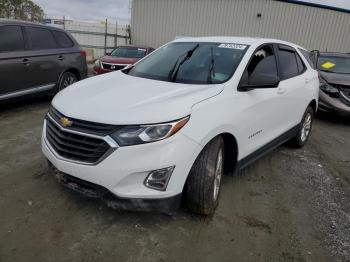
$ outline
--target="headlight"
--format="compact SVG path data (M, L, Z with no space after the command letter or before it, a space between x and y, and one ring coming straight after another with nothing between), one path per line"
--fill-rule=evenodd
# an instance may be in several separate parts
M324 80L321 77L320 79L320 89L324 92L330 95L334 95L335 96L339 95L339 90L336 88L330 85Z
M179 131L189 120L189 116L172 122L159 124L149 125L139 125L127 126L120 129L111 135L112 138L117 141L120 146L127 146L146 143L158 141L169 137L173 135Z
M101 60L97 59L94 64L95 66L100 67L100 61Z

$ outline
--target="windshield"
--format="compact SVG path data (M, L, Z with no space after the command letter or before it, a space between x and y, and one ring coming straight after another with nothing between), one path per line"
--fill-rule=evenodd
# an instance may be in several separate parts
M113 56L119 57L134 58L141 58L145 56L146 54L146 49L142 48L134 47L118 47L112 51L110 55Z
M346 74L350 74L350 55L349 57L345 57L325 56L319 56L317 66L319 70L327 72L337 73Z
M178 42L171 43L155 51L149 56L137 64L127 72L129 75L146 78L164 81L194 84L213 84L222 83L228 80L234 73L248 47L247 45L197 42Z

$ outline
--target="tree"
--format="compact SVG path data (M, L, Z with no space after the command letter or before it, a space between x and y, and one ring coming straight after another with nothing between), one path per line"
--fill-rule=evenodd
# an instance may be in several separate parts
M38 21L38 22L42 21L44 16L44 12L42 8L34 3L30 0L0 0L0 18L16 19L32 21Z

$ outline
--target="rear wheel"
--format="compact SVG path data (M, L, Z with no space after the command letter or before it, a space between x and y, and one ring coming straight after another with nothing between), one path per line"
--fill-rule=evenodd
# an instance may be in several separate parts
M58 91L60 91L74 83L78 81L78 77L74 74L70 72L64 72L61 76L61 77L58 84Z
M217 137L207 144L197 158L190 172L187 182L186 187L187 205L190 210L196 213L208 215L213 213L218 204L221 188L221 179L223 174L224 156L224 143L222 137Z
M313 109L309 106L306 110L303 116L302 122L301 122L299 130L297 134L289 143L292 146L296 148L300 148L304 146L309 138L311 131L314 117L314 113Z

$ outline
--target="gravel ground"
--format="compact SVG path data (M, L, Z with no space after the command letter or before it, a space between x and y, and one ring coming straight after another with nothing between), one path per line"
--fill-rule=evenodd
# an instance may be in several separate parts
M172 216L150 213L122 212L109 209L102 202L85 198L62 187L54 179L40 150L41 125L49 104L48 99L34 99L0 108L0 261L197 261L350 261L350 121L339 117L323 116L316 120L310 142L300 151L283 146L269 154L236 176L225 177L220 204L215 214L210 217L201 217L181 209Z

